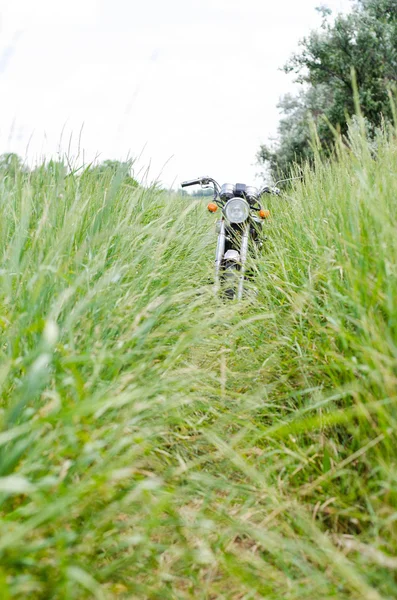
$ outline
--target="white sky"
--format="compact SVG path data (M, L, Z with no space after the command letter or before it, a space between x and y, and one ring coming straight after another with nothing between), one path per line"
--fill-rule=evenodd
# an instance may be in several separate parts
M41 157L56 156L57 152L68 152L77 164L93 160L120 159L139 156L137 167L141 173L150 166L149 177L169 186L200 175L209 175L220 181L258 182L255 155L260 145L276 134L279 115L276 106L280 95L293 90L292 79L279 70L296 48L301 38L321 24L314 7L324 3L336 12L349 10L350 0L50 0L0 0L0 152L15 151L32 164Z

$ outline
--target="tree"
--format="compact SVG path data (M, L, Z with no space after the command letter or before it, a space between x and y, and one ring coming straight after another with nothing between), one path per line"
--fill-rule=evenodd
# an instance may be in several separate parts
M322 126L321 119L331 100L326 86L319 85L315 87L313 86L301 91L298 95L294 96L290 94L285 95L279 102L278 107L285 116L280 122L278 130L279 138L273 146L262 145L257 155L258 163L267 164L274 178L280 178L287 177L292 164L296 163L300 164L312 158L311 141L311 131L312 125L318 128Z
M17 154L13 153L5 153L0 156L0 175L5 175L11 178L15 178L18 173L26 173L28 170L26 166L24 165L22 160Z
M139 185L135 179L131 174L132 164L131 160L125 162L113 160L106 160L98 165L90 168L87 172L91 174L103 175L107 173L111 178L116 177L121 179L123 183L129 185L133 187L138 187Z
M62 160L56 161L58 160L51 159L47 162L40 164L32 171L32 175L41 180L48 180L48 178L58 182L63 180L66 176L68 171L66 166Z
M321 29L312 33L300 43L301 51L293 55L284 67L284 72L296 74L296 81L304 86L304 90L295 99L295 103L288 97L279 103L284 116L280 121L278 145L273 149L263 145L258 152L259 163L269 163L272 171L289 169L294 162L300 163L311 156L309 122L313 120L325 152L329 152L333 144L333 128L344 134L347 130L348 116L355 112L352 72L353 68L358 88L358 97L362 112L373 129L381 125L383 119L392 118L389 94L397 82L397 0L358 0L350 14L337 16L334 20L330 19L331 12L323 7L319 9L323 19Z

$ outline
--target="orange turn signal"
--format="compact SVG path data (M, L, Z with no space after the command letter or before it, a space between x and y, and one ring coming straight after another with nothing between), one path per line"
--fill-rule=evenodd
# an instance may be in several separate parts
M261 209L259 212L259 214L260 218L264 219L269 217L270 215L270 211L266 209Z
M208 211L212 212L212 213L216 212L218 207L217 206L216 204L211 202L212 203L209 203L207 207Z

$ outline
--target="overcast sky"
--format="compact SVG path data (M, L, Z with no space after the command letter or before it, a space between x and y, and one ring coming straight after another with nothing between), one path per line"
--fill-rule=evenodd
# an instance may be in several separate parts
M321 23L314 7L324 3L336 12L349 10L350 0L7 0L0 0L0 152L15 151L31 164L43 156L48 157L67 152L77 164L93 160L137 158L137 169L142 176L144 169L150 167L150 179L158 179L166 186L177 185L181 180L207 174L221 181L258 182L255 154L260 144L276 134L279 115L276 106L281 95L294 89L291 79L279 70L298 45L298 41Z

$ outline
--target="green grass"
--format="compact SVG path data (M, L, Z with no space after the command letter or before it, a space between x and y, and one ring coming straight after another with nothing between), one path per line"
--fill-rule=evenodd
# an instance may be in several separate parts
M241 304L221 302L210 287L215 244L214 217L207 213L204 199L191 200L151 189L135 188L113 173L68 175L61 169L43 168L29 175L18 174L0 179L0 390L0 598L69 599L99 598L176 599L338 599L377 600L397 597L397 485L396 454L397 384L397 140L391 131L379 140L376 158L358 133L348 147L340 145L338 161L318 165L282 199L271 198L266 247L256 266L255 290Z

